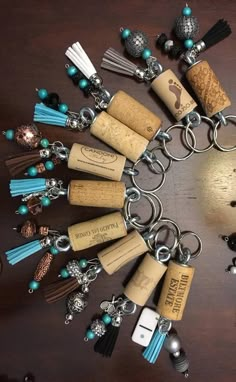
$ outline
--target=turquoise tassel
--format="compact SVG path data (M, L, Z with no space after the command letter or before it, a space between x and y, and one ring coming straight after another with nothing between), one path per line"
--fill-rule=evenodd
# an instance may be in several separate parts
M39 251L42 249L42 245L40 240L36 240L34 241L15 248L6 252L7 259L10 264L13 265L14 265L22 260Z
M37 178L33 179L25 179L11 180L10 183L10 192L12 197L15 197L21 195L29 194L37 192L45 191L47 189L46 180L45 178Z
M65 127L67 122L68 116L60 112L50 108L41 103L37 103L35 106L34 115L34 122L38 122L46 124L58 126Z
M158 330L156 330L148 346L143 353L143 357L150 363L154 364L156 361L159 355L164 343L167 333L167 332L162 333Z

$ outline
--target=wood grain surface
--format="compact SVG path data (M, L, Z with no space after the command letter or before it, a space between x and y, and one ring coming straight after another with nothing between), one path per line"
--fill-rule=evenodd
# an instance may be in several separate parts
M1 33L0 55L1 69L1 131L32 121L33 107L37 99L35 88L45 88L59 93L63 102L68 103L71 110L77 111L81 106L93 106L93 99L86 99L67 77L64 66L67 60L63 53L69 45L79 40L85 48L102 76L106 86L113 94L120 88L140 101L163 120L163 128L167 127L174 122L172 116L145 84L99 69L103 52L110 46L123 52L119 37L120 26L146 31L150 39L150 47L166 68L171 68L179 78L184 77L177 62L171 61L156 49L154 41L157 34L163 32L169 34L176 16L180 14L184 2L169 0L112 0L30 1L2 0L0 17ZM0 381L21 381L26 372L31 372L37 382L114 381L140 382L159 381L181 381L184 377L173 370L167 353L163 350L155 366L148 364L141 355L142 349L131 341L131 335L138 316L130 316L124 320L112 359L104 359L94 352L92 343L83 343L84 333L94 314L100 313L99 301L111 297L112 293L119 295L135 266L132 262L111 277L103 272L92 286L87 309L68 326L64 325L65 306L63 301L50 306L45 302L40 291L30 295L26 289L41 254L35 255L13 267L6 262L4 251L25 242L11 228L25 220L14 213L20 201L10 199L8 187L10 177L2 161L8 156L22 151L16 144L8 142L0 135L1 153L1 256L3 267L0 277L0 318L1 326L0 349ZM225 154L212 149L208 154L195 155L183 163L174 163L163 188L158 194L163 202L164 215L175 220L183 230L192 230L201 236L203 243L203 253L194 264L196 271L183 320L175 325L190 360L191 381L233 382L236 378L235 354L236 348L236 278L224 271L234 255L220 238L219 234L229 234L236 230L236 210L229 206L231 201L236 199L235 163L236 153ZM232 26L233 33L228 39L204 53L201 57L208 61L216 73L232 102L226 113L234 114L236 110L236 79L235 75L236 57L236 6L234 1L224 0L193 0L190 5L200 22L201 36L220 18L226 18ZM63 198L56 201L38 217L38 222L63 231L70 225L100 216L110 210L72 206ZM55 127L39 126L43 133L50 141L59 140L69 147L76 142L112 151L87 132L78 134ZM69 170L62 164L53 172L53 176L64 179L65 183L72 179L99 179L94 176ZM43 281L44 285L55 280L59 270L74 253L56 257L51 274ZM227 126L219 132L221 142L236 144L235 126ZM140 165L142 184L155 185L156 177ZM207 128L203 126L196 131L199 146L206 144ZM99 249L107 247L106 243L81 252L80 256L94 257ZM170 146L174 153L181 153L178 131ZM149 300L148 306L155 308L157 300L155 293ZM145 204L138 208L141 215L145 214Z

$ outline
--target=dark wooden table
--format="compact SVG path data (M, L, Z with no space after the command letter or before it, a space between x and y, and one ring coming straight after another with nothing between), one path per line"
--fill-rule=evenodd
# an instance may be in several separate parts
M169 67L181 76L176 62L172 62L155 48L154 37L161 32L169 32L176 16L180 14L183 3L172 0L155 2L151 0L121 1L44 1L1 1L1 131L32 121L33 109L36 99L35 88L43 87L59 93L63 101L69 104L71 110L77 110L84 105L93 105L93 99L86 100L67 78L64 67L67 60L64 55L66 48L78 39L87 51L111 92L122 89L134 96L162 118L164 127L174 123L171 115L144 84L99 69L102 53L110 46L122 51L119 36L119 27L124 26L145 31L149 36L153 54L158 56L165 67ZM163 351L156 365L149 365L141 355L142 349L131 341L131 334L138 315L127 318L123 324L112 359L104 359L93 352L93 344L83 342L84 333L94 313L99 313L99 302L103 299L122 292L122 285L128 273L133 270L134 264L128 265L110 279L104 272L91 288L89 306L69 327L64 325L65 301L48 306L39 291L30 296L26 288L41 254L35 255L13 267L6 262L4 251L24 242L11 228L25 220L14 213L19 201L10 199L8 188L9 176L2 160L1 165L1 254L3 269L0 279L0 304L1 336L0 381L16 380L21 381L26 372L32 372L38 382L113 381L180 381L184 378L172 369L167 353ZM204 245L202 256L195 262L196 274L183 320L175 325L191 363L190 371L192 382L211 380L218 382L236 381L235 357L236 343L236 300L235 276L229 275L224 271L234 255L220 238L218 234L229 234L235 230L236 212L229 204L235 197L235 153L224 154L212 149L208 154L195 155L183 163L175 163L167 177L166 184L159 193L164 206L164 215L177 221L182 230L192 230L200 235ZM217 19L226 18L232 26L233 34L225 41L201 55L209 61L232 100L232 105L226 112L233 114L236 109L235 49L236 39L236 8L234 2L229 0L213 1L193 0L190 5L200 22L201 36ZM70 224L103 215L107 210L69 206L66 200L59 199L38 218L39 223L46 223L57 229L65 230ZM69 146L75 141L102 148L107 147L87 133L77 135L59 128L39 126L49 140L60 140ZM67 170L63 165L52 174L66 181L75 178L88 179L93 177ZM1 136L1 160L22 150L13 143L9 143ZM55 279L59 269L72 254L56 258L53 269L44 281L44 285ZM225 127L220 134L222 141L235 143L235 128ZM93 257L105 244L82 252L81 256ZM200 144L205 142L206 128L199 128L197 134ZM151 183L156 179L149 173L145 180ZM179 143L177 135L173 148L178 151ZM155 307L152 296L147 304L151 307Z

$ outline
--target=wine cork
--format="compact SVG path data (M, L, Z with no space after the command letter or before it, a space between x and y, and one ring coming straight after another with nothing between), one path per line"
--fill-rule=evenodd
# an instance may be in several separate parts
M68 228L68 233L71 245L73 251L77 251L85 249L107 241L116 239L127 235L127 231L125 222L123 217L120 212L116 212L108 215L97 218L84 222L73 225Z
M107 113L129 127L136 132L150 141L156 136L160 128L161 124L160 118L150 111L146 107L123 91L118 91L113 97L110 102L107 109Z
M126 190L125 183L121 182L105 181L76 180L71 180L69 187L68 198L71 205L111 208L122 208L124 205Z
M148 299L158 283L167 269L167 266L153 258L150 254L146 254L144 259L127 285L123 293L127 296L126 297L136 304L141 306L145 305Z
M211 117L217 113L223 111L227 107L231 105L231 102L223 88L221 87L220 83L215 74L209 65L207 61L200 61L195 64L191 66L188 70L186 74L187 79L199 100L207 116Z
M97 256L105 271L110 275L114 273L129 262L135 258L145 253L148 249L147 245L145 241L141 235L135 230L126 236L107 248L99 252Z
M194 268L189 266L179 264L173 261L170 261L162 289L160 298L157 306L157 310L160 315L165 317L171 320L181 320L183 315L184 310L189 292L194 273Z
M185 117L189 113L198 105L196 103L180 82L176 76L172 71L173 70L168 69L158 76L151 84L151 86L154 91L161 99L165 104L177 121L179 121Z
M111 116L105 112L101 112L96 118L91 126L90 130L92 134L122 154L126 157L133 162L137 161L146 149L149 142L143 137L136 133L128 127Z
M116 154L90 147L76 143L74 143L70 151L68 162L68 168L79 171L88 173L106 178L111 180L120 181L125 165L126 159L123 155Z

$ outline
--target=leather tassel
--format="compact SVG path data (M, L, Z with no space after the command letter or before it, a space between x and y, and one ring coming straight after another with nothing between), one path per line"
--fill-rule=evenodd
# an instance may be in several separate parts
M11 175L13 176L17 175L22 172L28 167L40 161L41 159L40 152L37 150L33 151L19 154L5 161L5 163Z
M44 296L47 302L48 303L52 303L56 302L65 297L70 293L77 289L79 285L77 279L73 277L73 278L66 279L62 281L62 280L57 281L51 284L44 288Z
M99 339L94 346L94 351L104 356L105 357L111 357L119 334L120 326L114 326L110 324L105 334L101 337Z

